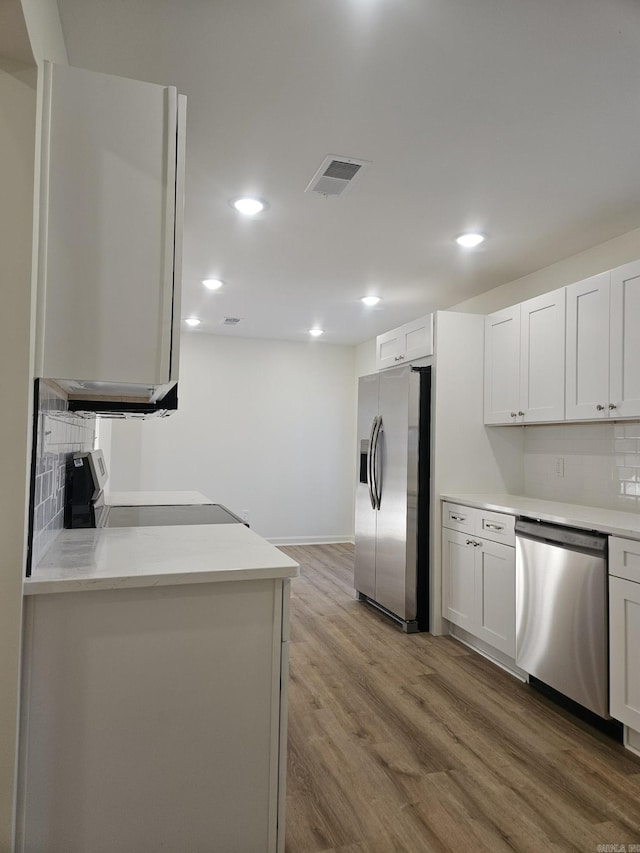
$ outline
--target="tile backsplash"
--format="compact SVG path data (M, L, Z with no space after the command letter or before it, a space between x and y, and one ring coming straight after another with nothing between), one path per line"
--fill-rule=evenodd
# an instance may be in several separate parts
M65 471L66 462L75 453L90 450L94 447L95 418L82 417L69 411L66 396L56 385L45 380L39 380L37 390L37 435L34 442L34 473L32 502L33 506L33 530L31 544L31 565L36 566L63 526Z
M619 424L599 423L595 424L567 424L560 426L530 426L525 429L524 444L524 494L533 497L640 513L640 423ZM563 469L563 477L556 473L556 467Z

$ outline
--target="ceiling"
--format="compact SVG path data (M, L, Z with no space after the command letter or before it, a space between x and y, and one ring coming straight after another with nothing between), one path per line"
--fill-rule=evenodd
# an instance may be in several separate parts
M314 324L326 330L320 342L354 345L433 309L449 307L640 225L640 4L635 0L135 0L58 0L71 65L176 86L188 99L183 315L201 317L200 332L303 341ZM303 191L328 154L372 161L347 195L331 199ZM227 202L240 194L255 194L269 201L270 209L252 220L239 216ZM489 237L480 249L462 250L452 239L469 228L484 231ZM201 279L219 276L226 284L217 292L204 291ZM383 297L378 306L366 309L358 300L369 293ZM221 326L225 315L243 318L236 328Z

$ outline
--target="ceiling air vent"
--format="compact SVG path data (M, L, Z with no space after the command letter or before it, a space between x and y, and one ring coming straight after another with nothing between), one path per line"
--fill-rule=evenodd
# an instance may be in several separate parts
M369 161L332 155L328 155L306 188L305 192L312 192L327 196L333 196L344 195L351 187L370 163Z
M232 317L225 317L223 321L223 325L232 326L239 324L242 318Z

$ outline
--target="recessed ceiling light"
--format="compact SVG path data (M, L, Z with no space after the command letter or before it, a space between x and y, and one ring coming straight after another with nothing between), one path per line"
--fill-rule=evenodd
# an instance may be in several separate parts
M242 197L233 199L232 199L230 203L238 212L248 216L253 216L265 210L268 206L266 202L259 199L247 197Z
M200 320L200 319L194 317L190 317L185 319L185 323L191 327L195 327L199 325L201 321Z
M365 296L360 299L365 305L370 306L376 305L381 299L380 297L376 296Z
M202 281L202 283L207 289L212 290L217 290L222 286L223 282L218 279L207 279Z
M472 248L476 247L486 240L486 236L480 233L474 232L460 234L456 238L456 242L461 246L468 248Z
M309 330L309 334L315 337L317 337L323 334L323 330L318 328L314 328Z

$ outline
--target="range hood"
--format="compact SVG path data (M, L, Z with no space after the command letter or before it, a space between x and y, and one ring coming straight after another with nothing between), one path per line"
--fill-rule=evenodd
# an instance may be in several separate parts
M177 381L159 386L150 386L121 383L111 383L95 381L55 380L68 396L68 408L77 414L89 417L98 416L112 418L142 418L167 416L177 409Z

